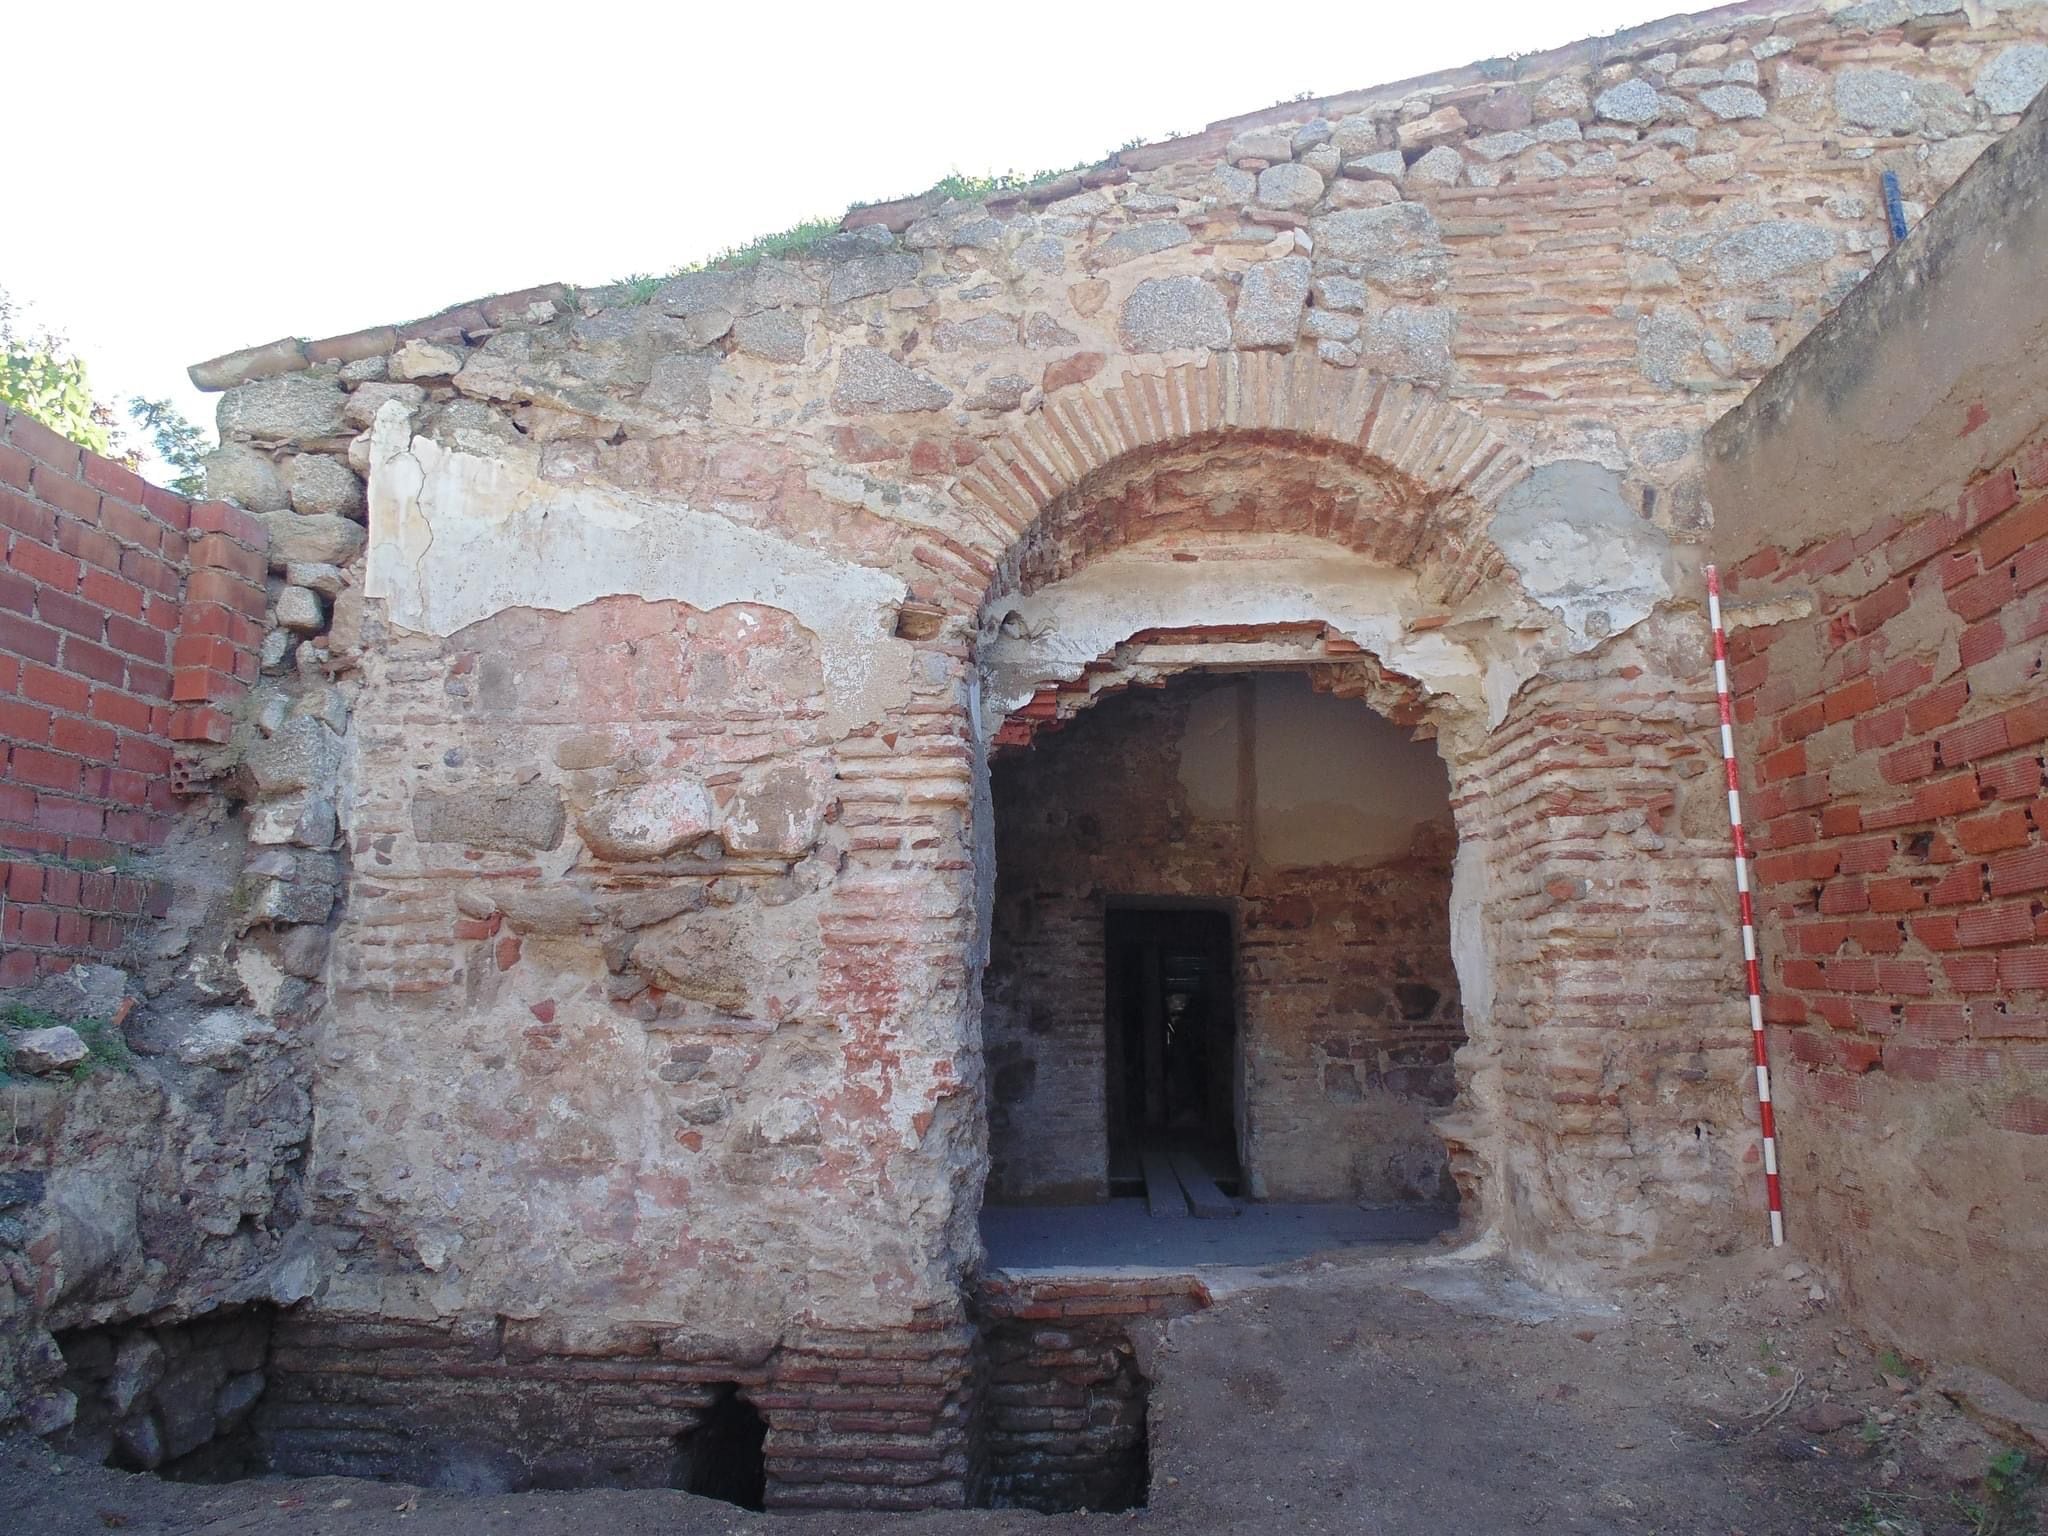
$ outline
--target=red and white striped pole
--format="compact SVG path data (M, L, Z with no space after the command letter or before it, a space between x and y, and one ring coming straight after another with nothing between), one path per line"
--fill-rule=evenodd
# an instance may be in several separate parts
M1709 563L1705 569L1714 652L1721 739L1724 761L1753 1045L1772 1247L1783 1246L1783 1213L1767 1047L1762 1010L1760 968L1746 843L1742 819L1725 634L1721 611L1718 569Z

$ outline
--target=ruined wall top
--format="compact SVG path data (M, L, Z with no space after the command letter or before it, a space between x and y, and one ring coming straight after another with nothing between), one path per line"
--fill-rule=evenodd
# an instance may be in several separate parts
M2048 102L2038 100L2018 125L1972 166L1888 262L1803 341L1738 407L1716 422L1706 441L1709 488L1720 511L1714 541L1717 555L1732 564L1768 545L1792 549L1821 538L1858 534L1899 507L1934 502L2012 454L2048 416L2048 296L2042 285L2042 253L2048 247Z
M2037 0L1966 6L1962 0L1828 0L1807 6L1778 0L1740 0L1531 54L1492 59L1341 94L1291 101L1212 123L1199 133L1123 148L1098 164L960 205L935 192L855 207L839 222L842 234L878 228L899 236L922 224L910 249L950 246L957 231L929 221L971 205L1002 221L1176 165L1260 161L1303 165L1327 182L1337 173L1400 183L1424 150L1448 145L1468 162L1460 169L1441 156L1420 173L1427 184L1494 186L1549 168L1541 161L1517 166L1514 158L1538 144L1584 141L1557 126L1564 116L1610 125L1596 135L1607 144L1647 141L1689 153L1697 144L1675 126L1763 117L1773 97L1809 95L1815 83L1768 64L1806 41L1920 52L1936 64L1943 44L2036 30ZM631 283L584 289L556 282L457 304L420 319L313 340L289 337L196 363L190 371L195 388L217 391L256 379L390 352L407 340L452 340L540 322L569 307L646 301ZM1875 137L1958 137L2010 119L2042 84L2044 65L2029 49L1975 72L1966 92L1939 83L1860 76L1836 87L1833 104L1840 127ZM1305 176L1284 172L1264 188L1244 184L1248 219L1285 226L1284 212L1315 209ZM811 253L829 262L846 248L827 239ZM1806 120L1826 126L1830 113L1804 102ZM1718 166L1689 166L1695 178L1712 181ZM1238 178L1225 177L1218 190L1237 191ZM1609 85L1591 105L1579 97ZM1127 244L1116 260L1144 254Z
M195 366L195 383L224 390L212 488L259 513L372 510L367 592L399 628L443 634L514 605L561 609L608 594L717 603L774 599L823 636L840 719L872 718L878 649L907 601L964 640L1004 614L1029 540L1115 474L1136 516L1172 478L1160 455L1237 435L1333 446L1390 487L1381 509L1408 532L1372 556L1418 577L1404 621L1443 626L1446 605L1554 634L1553 654L1586 651L1665 601L1713 519L1701 477L1700 434L1867 275L1891 243L1880 173L1893 172L1916 219L2048 81L2048 8L1868 0L1848 7L1740 4L1554 50L1321 100L1283 104L1050 181L967 202L930 196L855 210L834 233L782 254L596 290L549 285L323 341L284 340Z
M353 882L333 961L313 1181L337 1243L323 1306L370 1315L699 1319L771 1340L807 1319L897 1324L957 1304L983 1162L977 1013L990 873L983 754L1016 712L1061 713L1064 683L1151 681L1186 659L1131 653L1141 635L1297 637L1431 727L1467 804L1517 808L1598 760L1629 776L1597 815L1566 817L1573 879L1553 882L1504 828L1490 867L1503 893L1460 917L1473 945L1503 944L1499 986L1464 987L1467 1018L1604 1058L1614 1038L1609 957L1550 943L1592 870L1599 918L1689 991L1653 1028L1687 1042L1729 970L1709 939L1616 928L1607 913L1725 910L1672 892L1718 873L1671 839L1666 761L1696 761L1698 625L1656 610L1686 600L1709 510L1701 489L1701 432L1866 276L1890 243L1878 173L1895 170L1912 215L2008 127L2048 73L2048 12L1882 0L1837 12L1736 7L1549 56L1266 113L1015 194L865 210L804 249L632 286L530 289L395 326L220 358L194 376L223 390L209 484L267 523L278 614L303 616L293 666L341 676L357 702L333 755ZM1701 1101L1655 1131L1670 1201L1601 1194L1591 1173L1529 1172L1501 1220L1565 1252L1596 1227L1638 1253L1678 1251L1729 1186L1700 1156L1699 1124L1732 1125L1735 1097L1688 1066ZM1541 1113L1604 1141L1600 1169L1637 1133L1623 1111L1557 1097ZM1485 1111L1456 1133L1473 1148L1507 1135ZM1526 900L1540 921L1488 916Z

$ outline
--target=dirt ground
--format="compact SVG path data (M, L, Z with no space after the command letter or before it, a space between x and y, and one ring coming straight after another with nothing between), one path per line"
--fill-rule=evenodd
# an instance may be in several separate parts
M1044 1516L1012 1511L902 1515L756 1515L677 1492L589 1492L475 1496L329 1478L187 1486L57 1459L40 1442L0 1442L0 1532L68 1536L117 1530L341 1536L407 1530L414 1536L695 1536L752 1530L765 1520L793 1536L810 1533L1307 1532L1416 1533L1573 1532L2027 1536L2048 1529L2028 1480L2034 1468L1922 1382L1929 1363L1905 1361L1851 1329L1793 1259L1759 1255L1688 1273L1681 1286L1646 1286L1616 1306L1559 1301L1488 1265L1406 1255L1339 1255L1274 1270L1213 1276L1217 1304L1138 1339L1139 1362L1151 1377L1151 1505L1127 1514Z

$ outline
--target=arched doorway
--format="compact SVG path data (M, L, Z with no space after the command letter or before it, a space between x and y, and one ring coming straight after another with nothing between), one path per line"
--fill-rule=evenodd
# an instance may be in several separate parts
M1723 835L1708 773L1714 750L1696 694L1708 681L1696 624L1655 606L1671 575L1600 531L1631 516L1572 463L1536 470L1473 415L1427 393L1298 358L1222 354L1201 362L1129 358L1117 374L1061 394L992 445L959 480L964 514L1000 544L979 610L969 705L981 754L1000 754L1084 713L1103 695L1188 672L1347 660L1347 687L1400 726L1433 732L1449 775L1456 840L1449 904L1450 946L1466 1043L1456 1054L1456 1100L1433 1123L1474 1235L1494 1233L1533 1271L1569 1285L1593 1270L1696 1249L1735 1225L1743 1035L1727 1028L1729 960L1720 923ZM968 818L982 929L970 970L987 962L999 872L995 812L984 777Z
M1129 375L1099 392L1076 392L991 457L1013 475L964 483L999 520L1018 528L981 610L978 719L994 775L975 817L988 960L982 989L991 1200L1082 1201L1133 1188L1150 1158L1256 1199L1445 1202L1483 1182L1466 1132L1457 1179L1432 1123L1457 1097L1466 1019L1458 971L1487 965L1488 933L1469 894L1462 954L1450 942L1455 831L1447 762L1430 738L1452 731L1469 750L1531 667L1516 633L1531 615L1485 530L1490 501L1517 477L1518 457L1469 416L1405 388L1255 356ZM1466 1077L1491 1065L1490 1041Z
M996 882L982 1024L989 1071L990 1199L1051 1202L1143 1195L1157 1203L1164 1182L1271 1200L1453 1203L1457 1195L1431 1118L1455 1098L1454 1052L1465 1041L1448 923L1455 840L1447 774L1432 745L1340 691L1355 665L1334 656L1315 664L1240 664L1189 671L1107 698L1067 726L1000 754L992 769Z

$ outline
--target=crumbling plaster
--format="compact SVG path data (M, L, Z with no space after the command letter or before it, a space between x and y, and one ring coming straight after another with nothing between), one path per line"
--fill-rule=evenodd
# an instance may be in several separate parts
M412 432L412 411L395 399L379 407L372 434L368 490L370 530L363 593L384 602L387 623L442 637L514 607L564 612L609 595L681 601L703 610L742 602L784 611L816 637L823 661L829 719L839 731L879 717L905 693L911 648L893 637L894 610L907 594L903 581L854 561L836 560L679 502L624 495L601 486L543 481L520 455L501 457L450 449Z
M1191 557L1168 550L1132 550L1099 559L1068 579L1006 601L1003 616L979 651L983 668L982 719L985 736L1043 686L1080 677L1084 667L1140 631L1211 626L1277 626L1324 621L1390 668L1417 680L1429 694L1446 696L1451 706L1497 723L1515 690L1538 666L1535 637L1498 629L1483 616L1413 633L1407 621L1434 609L1418 593L1415 576L1305 539L1242 544L1215 539Z
M310 534L335 464L369 474L370 568L345 582L315 653L360 678L343 818L357 864L337 956L314 1161L336 1266L326 1306L363 1312L519 1309L684 1321L770 1338L822 1316L879 1323L944 1299L978 1255L971 1221L982 1169L977 992L992 878L984 753L1010 720L1145 630L1320 622L1398 679L1451 764L1461 836L1451 926L1472 1040L1448 1139L1467 1204L1553 1277L1725 1243L1741 1221L1742 1039L1710 796L1693 566L1711 511L1699 487L1699 432L1866 273L1886 240L1875 174L1896 168L1917 206L2012 121L2001 58L2039 32L2039 12L1832 14L1747 4L1525 61L1260 113L1024 195L868 209L808 252L677 277L654 291L541 289L323 343L277 343L201 368L225 396L222 473L270 460L273 540ZM821 957L794 1010L729 1009L714 1030L663 952L759 941L814 915ZM423 838L418 800L490 806L537 794L560 802L552 847ZM792 761L816 767L791 847L756 853L729 802ZM659 858L605 842L604 799L688 781L711 811L671 817ZM583 1241L663 1256L622 1286L563 1252ZM453 1130L434 1094L448 1081L496 1096ZM1266 503L1240 494L1253 465L1290 488ZM617 1155L608 1177L578 1171L582 1138ZM645 940L625 917L681 899ZM1910 122L1892 120L1892 74L1909 76ZM532 1132L558 1106L566 1139Z

